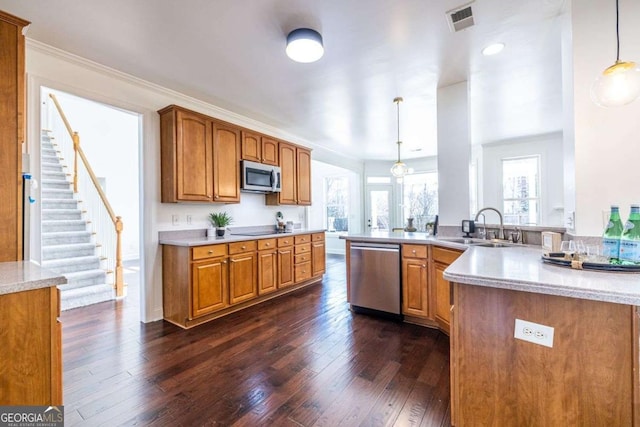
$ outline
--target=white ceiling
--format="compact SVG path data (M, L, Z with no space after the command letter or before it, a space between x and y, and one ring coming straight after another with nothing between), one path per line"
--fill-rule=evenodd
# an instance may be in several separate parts
M445 12L463 4L465 0L142 0L49 0L45 1L0 0L0 8L32 22L27 37L47 44L263 122L316 144L358 159L394 159L396 152L396 109L393 98L401 95L401 132L403 159L436 155L436 88L467 80L470 88L470 120L472 143L492 142L561 130L562 108L560 22L565 0L476 0L472 5L476 25L456 34L449 30ZM312 27L323 34L326 55L317 63L303 64L292 62L284 53L286 34L297 27ZM499 40L507 46L499 56L483 57L480 52L485 45Z

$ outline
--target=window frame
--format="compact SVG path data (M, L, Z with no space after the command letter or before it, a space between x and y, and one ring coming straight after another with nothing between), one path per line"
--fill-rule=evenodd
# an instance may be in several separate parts
M537 226L541 224L542 204L543 200L542 195L542 157L538 154L534 154L530 155L509 157L504 157L500 159L501 166L500 173L500 195L503 215L506 219L507 213L505 207L505 202L534 201L537 203L536 219L535 223L512 223L504 221L505 224L514 225L532 225ZM506 198L504 193L505 177L505 162L526 160L528 159L535 159L537 171L536 176L537 177L535 185L537 189L537 197Z
M323 177L323 224L326 228L326 233L337 234L346 234L349 230L349 215L350 207L349 203L350 199L350 179L348 175L328 175ZM328 180L340 179L344 180L346 184L344 188L346 193L345 198L345 205L328 204ZM331 228L328 223L329 219L328 211L330 206L343 206L345 218L347 219L347 230L336 230L334 223Z

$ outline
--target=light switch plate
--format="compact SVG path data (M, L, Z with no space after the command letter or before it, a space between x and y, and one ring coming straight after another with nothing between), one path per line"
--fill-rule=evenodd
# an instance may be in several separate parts
M553 327L548 326L527 321L515 318L515 328L514 337L522 340L552 348L553 347L554 329Z

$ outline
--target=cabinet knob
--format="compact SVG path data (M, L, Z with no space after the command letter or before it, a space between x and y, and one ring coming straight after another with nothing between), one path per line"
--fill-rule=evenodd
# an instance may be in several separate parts
M221 262L223 263L221 264L227 264L227 261L225 260Z
M270 245L270 243L266 243L265 246L269 247Z
M218 194L215 194L214 197L216 199L218 199Z
M213 196L211 194L207 194L207 197L210 198Z
M415 254L416 252L415 248L413 251L412 249L412 253Z
M242 249L246 249L246 246L243 245L241 248Z
M213 254L213 250L209 250L208 253L209 254Z
M423 263L422 268L426 268L426 265L424 264Z

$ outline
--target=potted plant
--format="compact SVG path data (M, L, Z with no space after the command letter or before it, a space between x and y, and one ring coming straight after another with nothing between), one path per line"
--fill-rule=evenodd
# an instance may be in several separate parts
M225 233L225 227L232 223L233 219L227 212L214 212L209 215L209 220L214 227L216 227L216 235L219 237L223 237Z

